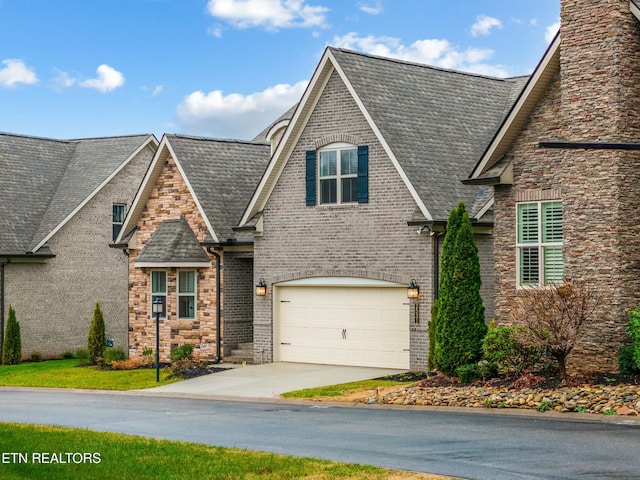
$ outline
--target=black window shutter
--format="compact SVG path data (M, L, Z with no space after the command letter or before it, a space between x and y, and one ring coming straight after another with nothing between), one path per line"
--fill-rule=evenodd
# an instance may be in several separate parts
M368 203L368 146L358 146L358 179L357 183L358 187L358 203Z
M316 206L316 150L307 150L306 153L306 206Z

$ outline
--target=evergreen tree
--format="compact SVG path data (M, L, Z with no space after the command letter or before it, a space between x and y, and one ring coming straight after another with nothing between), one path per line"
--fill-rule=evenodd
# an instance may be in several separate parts
M462 201L457 209L453 210L449 218L443 249L440 284L437 313L435 343L435 364L438 369L448 375L454 375L457 368L480 360L482 356L482 342L487 330L484 319L484 309L480 292L481 282L478 252L474 242L471 221Z
M101 311L99 302L97 302L94 310L92 324L91 322L88 338L88 346L90 363L95 365L98 361L98 359L103 357L106 346L106 340L105 325L103 315Z
M20 326L16 319L16 312L10 304L9 308L4 343L3 341L2 358L3 364L8 365L18 364L21 362L22 352Z

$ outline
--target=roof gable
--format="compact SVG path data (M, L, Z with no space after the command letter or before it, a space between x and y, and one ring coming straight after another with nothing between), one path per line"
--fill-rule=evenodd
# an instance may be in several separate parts
M204 251L194 232L190 228L186 219L182 218L177 220L166 220L160 224L135 260L135 267L208 267L211 263Z
M322 58L282 140L242 219L243 224L263 208L325 87L333 71L338 73L414 198L426 220L447 218L449 211L461 200L471 204L475 198L475 189L461 184L509 108L514 96L514 90L522 89L523 81L514 79L498 79L434 68L423 65L362 54L342 49L328 48Z
M216 139L167 134L163 138L145 178L124 223L120 236L115 242L119 242L133 230L157 181L165 161L170 157L174 160L179 171L192 196L207 227L212 243L231 243L238 240L238 233L231 230L237 223L255 187L256 181L262 174L269 158L270 146L264 143Z

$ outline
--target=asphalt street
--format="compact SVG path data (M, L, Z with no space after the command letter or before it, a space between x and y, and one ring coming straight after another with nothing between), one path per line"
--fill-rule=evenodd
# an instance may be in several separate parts
M640 475L640 422L626 422L617 416L605 421L559 420L544 416L535 417L493 414L437 411L426 409L398 409L328 405L297 402L201 399L150 396L128 393L98 393L75 391L1 388L0 393L0 421L60 425L170 439L375 465L391 468L442 474L477 480L556 479L638 479ZM1 451L11 451L10 446L0 439Z

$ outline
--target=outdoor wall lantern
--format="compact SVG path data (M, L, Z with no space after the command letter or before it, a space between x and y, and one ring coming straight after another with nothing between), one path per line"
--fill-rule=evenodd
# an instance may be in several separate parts
M417 285L415 279L412 279L407 289L407 297L415 299L419 297L419 285Z
M163 300L158 296L152 301L152 312L155 316L156 324L156 372L156 382L160 382L159 361L159 355L160 341L159 334L160 316L163 312Z
M264 279L260 277L258 284L256 284L256 295L259 296L266 296L267 286Z

